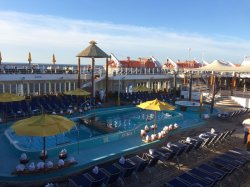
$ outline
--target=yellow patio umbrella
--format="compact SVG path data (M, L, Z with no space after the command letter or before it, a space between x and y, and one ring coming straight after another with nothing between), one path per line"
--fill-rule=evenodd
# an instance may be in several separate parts
M242 123L242 125L246 126L250 126L250 119L248 118L249 119L245 119Z
M165 102L160 101L157 99L149 101L139 104L138 106L137 104L137 107L147 110L151 110L155 111L154 120L154 125L156 125L156 111L171 110L175 110L175 107ZM155 132L155 127L154 129L154 134Z
M91 93L88 92L82 89L78 88L77 89L65 92L64 94L67 95L84 96L87 96L91 94Z
M43 156L45 160L45 137L47 136L51 136L62 133L68 131L73 127L74 127L75 123L67 118L61 116L55 115L41 114L43 115L36 116L18 121L11 126L11 127L17 135L24 136L39 136L44 138L44 144L43 146L44 154Z
M0 95L0 102L4 103L7 102L21 101L25 99L23 96L19 96L14 94L8 93L3 93L1 94Z
M6 103L18 101L21 101L25 99L23 96L19 96L14 94L8 93L1 93L0 96L0 103ZM3 117L5 120L5 114L3 111ZM5 107L5 110L7 110L7 104Z
M133 92L146 92L151 91L151 89L141 85L139 86L133 87Z
M65 92L64 94L67 95L73 95L77 96L77 103L77 105L79 101L78 100L79 100L79 96L88 96L92 93L90 93L82 89L78 88L77 89Z

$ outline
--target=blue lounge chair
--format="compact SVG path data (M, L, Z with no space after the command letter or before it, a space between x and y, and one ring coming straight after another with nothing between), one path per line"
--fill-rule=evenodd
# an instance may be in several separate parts
M126 160L124 164L122 164L119 162L113 164L118 167L121 171L121 174L120 175L122 179L124 179L131 176L135 170L136 166L137 165L133 164L127 160Z
M70 177L69 180L69 186L72 187L70 186L77 187L98 187L102 186L103 180L104 179L96 180L96 181L92 179L89 176L85 175L76 175L78 176Z
M205 172L210 173L219 177L220 177L220 179L224 178L227 174L225 171L221 170L206 164L203 164L195 168L197 169Z
M144 171L148 164L148 161L142 158L137 155L136 156L129 158L128 161L132 162L132 164L136 165L135 171L137 172L141 172Z
M188 173L195 176L209 180L213 183L211 184L214 184L219 181L221 180L219 176L217 175L216 175L209 173L204 172L195 168L192 169L187 172Z
M201 179L202 178L198 178L191 174L187 173L184 173L178 176L178 180L179 178L184 181L188 183L189 184L193 185L197 185L197 184L201 186L208 187L212 185L213 185L213 181L210 180L205 178Z
M160 160L165 164L167 164L167 161L169 161L174 158L174 157L176 154L176 152L170 150L163 147L160 148L155 150L155 153L159 155L160 156Z
M177 178L175 178L165 183L164 186L169 187L190 187L191 185L186 183L186 182L183 181Z
M206 163L212 167L216 168L223 171L228 174L231 174L236 168L228 164L225 164L221 162L215 161L208 161L210 162Z
M113 164L106 167L102 168L100 168L101 173L102 171L105 176L104 183L104 184L108 185L106 186L116 183L119 178L120 174L121 174L121 170L114 165Z
M157 164L160 158L160 156L155 154L156 155L152 155L147 153L143 153L143 158L147 160L148 162L147 168L149 169L149 173L150 172L152 171L150 169L155 167Z

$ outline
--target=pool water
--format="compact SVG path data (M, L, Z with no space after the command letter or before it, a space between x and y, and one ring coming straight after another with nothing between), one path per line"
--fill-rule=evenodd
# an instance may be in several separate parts
M144 110L133 107L134 108L124 109L118 109L114 112L107 112L96 115L94 114L88 115L82 117L87 121L91 120L101 125L109 127L114 129L117 131L125 131L133 129L138 127L147 122L150 124L153 123L154 119L154 111ZM176 116L177 114L174 112L165 111L161 111L156 113L156 122L159 123L163 122L166 120ZM86 123L81 123L84 124Z
M117 133L130 131L134 129L138 129L138 133L146 125L150 126L150 125L154 124L154 111L144 110L134 107L115 107L108 109L100 109L96 111L92 111L80 117L81 118L91 119L95 122L102 125L111 127L115 129ZM76 126L68 132L54 136L46 137L46 149L52 149L60 146L72 144L82 141L90 140L93 138L98 137L107 136L107 133L85 126L84 123L80 123L78 118L71 119L76 122ZM188 112L172 111L160 111L156 113L156 123L158 127L162 129L166 125L173 123L177 123L183 128L187 128L199 123L203 120L198 112L194 112L186 111ZM20 150L31 151L40 151L43 147L43 137L16 136L11 127L5 131L5 135L9 140L16 148ZM204 112L208 112L205 109Z

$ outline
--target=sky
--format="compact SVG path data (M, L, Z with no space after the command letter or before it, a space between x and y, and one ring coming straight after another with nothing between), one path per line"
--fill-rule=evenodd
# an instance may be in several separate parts
M250 26L249 22L250 14L250 1L246 0L236 1L238 0L128 0L124 1L112 0L35 0L0 0L0 49L3 62L27 62L28 52L31 52L32 58L32 63L51 63L52 55L54 53L56 57L57 63L77 64L77 60L76 55L88 46L90 40L95 40L98 46L108 54L112 53L120 60L125 59L129 56L133 59L148 57L153 56L162 63L166 62L167 57L176 61L180 59L182 61L190 59L204 60L211 62L216 59L227 61L234 63L241 63L246 55L250 55ZM105 60L97 60L97 64L104 64ZM82 59L83 62L89 63L89 59ZM191 48L190 54L188 48Z

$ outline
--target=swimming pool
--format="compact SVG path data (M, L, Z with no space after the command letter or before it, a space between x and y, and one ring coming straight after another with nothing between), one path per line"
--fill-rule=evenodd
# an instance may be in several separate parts
M87 147L94 144L102 144L106 142L114 141L119 140L125 137L136 135L139 135L141 129L146 125L151 126L154 122L154 111L143 110L135 107L129 107L115 107L111 108L99 109L88 112L84 115L79 117L73 118L71 120L75 121L77 125L71 131L61 134L54 136L46 137L46 148L50 150L62 147L68 147L73 146L77 143L81 143L81 147ZM197 124L201 122L202 120L197 112L188 112L182 113L178 111L162 111L156 113L156 120L157 126L161 129L166 125L173 123L177 123L183 128L187 128ZM41 150L43 146L43 137L37 137L17 136L10 127L5 131L5 135L14 146L19 150L25 151L36 152ZM94 122L104 126L108 126L115 129L115 133L109 133L100 131L85 125L79 122L79 118L95 120Z

